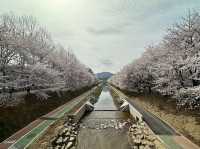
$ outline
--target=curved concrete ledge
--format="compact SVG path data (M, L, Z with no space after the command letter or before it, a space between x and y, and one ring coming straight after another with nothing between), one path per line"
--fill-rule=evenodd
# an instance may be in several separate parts
M119 100L120 98L119 103L122 103L120 107L120 110L123 111L129 111L133 118L134 118L139 121L143 121L143 115L131 104L127 101L127 97L126 97L119 92L118 90L111 86L110 87L114 92L120 96L119 98Z
M94 106L88 101L87 100L84 104L73 113L71 114L67 114L67 117L72 119L74 123L75 122L79 122L81 118L85 115L85 113L89 111L90 112L91 112L93 108L94 111Z

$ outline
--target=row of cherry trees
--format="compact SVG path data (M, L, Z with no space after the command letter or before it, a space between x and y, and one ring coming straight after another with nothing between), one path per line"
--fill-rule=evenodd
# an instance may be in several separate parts
M35 18L31 16L16 16L11 13L0 16L0 92L7 92L11 90L20 91L28 88L31 89L43 88L56 87L66 87L75 90L85 86L90 86L95 83L96 80L91 70L78 61L74 54L68 51L60 45L54 43L50 35L46 29L39 25Z
M180 22L174 25L169 29L164 38L159 44L148 47L140 58L134 61L130 64L124 67L121 71L111 78L111 83L117 86L122 89L139 93L150 92L158 93L161 95L174 97L177 101L177 105L182 106L189 108L199 108L200 102L200 17L199 13L195 12L189 13Z

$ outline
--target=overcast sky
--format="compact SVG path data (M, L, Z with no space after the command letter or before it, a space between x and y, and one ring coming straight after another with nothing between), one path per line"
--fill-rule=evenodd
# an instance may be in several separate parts
M52 35L55 41L60 43L67 48L70 47L81 61L88 66L92 68L95 72L108 71L115 72L120 70L125 65L141 55L147 45L154 43L159 42L165 34L167 28L177 21L188 12L189 9L194 9L200 12L200 0L0 0L0 13L12 12L18 15L34 15L40 23L47 28Z

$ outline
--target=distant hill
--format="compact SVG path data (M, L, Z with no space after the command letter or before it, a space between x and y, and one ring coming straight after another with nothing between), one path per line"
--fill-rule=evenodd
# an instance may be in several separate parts
M96 76L98 79L105 80L109 79L113 74L109 72L103 72L99 73L96 73Z

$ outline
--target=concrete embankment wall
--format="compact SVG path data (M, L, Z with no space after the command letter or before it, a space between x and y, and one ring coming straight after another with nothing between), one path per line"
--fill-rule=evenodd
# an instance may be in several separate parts
M119 99L117 100L122 100L120 102L122 103L120 109L123 105L126 106L126 103L128 105L130 114L136 119L140 121L143 121L143 117L141 113L131 104L130 104L126 98L127 98L125 95L120 92L115 88L111 86L110 87L114 93L115 92L118 96L119 94Z

